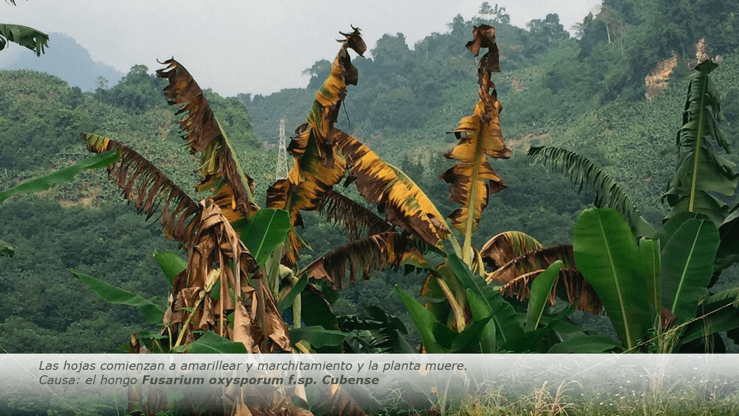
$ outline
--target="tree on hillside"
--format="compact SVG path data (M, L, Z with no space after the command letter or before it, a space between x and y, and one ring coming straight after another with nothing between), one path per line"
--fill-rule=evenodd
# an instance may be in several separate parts
M35 52L39 57L44 51L44 47L48 47L49 35L32 28L20 25L0 23L0 50L6 49L8 42L13 42L25 47ZM9 0L12 5L16 6L15 0Z

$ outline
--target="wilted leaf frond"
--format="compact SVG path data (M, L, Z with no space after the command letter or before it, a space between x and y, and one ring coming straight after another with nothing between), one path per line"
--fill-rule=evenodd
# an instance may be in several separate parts
M357 189L367 202L376 204L381 212L385 212L387 221L399 226L410 233L415 235L428 244L434 246L438 245L442 238L448 237L449 231L443 221L441 216L425 194L405 174L381 160L373 151L353 137L339 130L334 130L337 137L336 141L338 152L346 158L347 168L349 172L348 182L356 181Z
M578 192L586 185L595 192L595 207L609 207L617 210L634 231L639 227L641 215L639 210L631 199L612 178L599 167L586 158L568 150L555 147L542 146L538 147L531 147L528 152L528 157L531 162L546 165L567 174L574 185L579 187Z
M350 233L349 237L351 241L357 240L362 233L369 236L392 230L392 226L368 209L356 202L334 191L329 190L318 204L317 209L318 213L326 216L328 222L340 224L346 228Z
M539 270L544 270L557 260L562 260L564 268L576 269L572 245L558 245L554 246L541 248L527 253L511 260L500 268L493 272L487 275L486 279L489 284L493 281L507 284L516 278L525 274Z
M171 305L165 317L165 324L173 325L178 331L177 337L186 344L195 340L197 330L218 332L232 341L243 343L248 351L253 353L282 351L291 352L287 327L278 311L276 301L264 284L249 285L250 280L258 281L263 277L254 259L213 200L207 198L200 203L201 214L197 219L189 246L187 267L174 279ZM233 327L229 326L227 316L234 313ZM213 296L214 287L218 287L219 296Z
M488 240L480 251L483 260L491 267L501 267L510 261L529 252L542 248L542 245L535 239L527 234L517 231L509 231L497 235Z
M43 48L48 47L49 35L32 28L20 25L6 24L0 24L0 51L6 48L9 42L13 42L25 47L35 52L39 56L46 51Z
M194 227L193 216L200 211L198 204L149 161L127 146L110 139L94 134L82 134L89 152L101 153L114 149L118 151L121 159L107 167L109 176L121 189L125 198L150 217L162 206L161 211L162 223L166 234L170 235L176 240L186 243ZM170 212L172 205L175 209Z
M339 289L345 287L345 279L347 264L349 268L349 283L352 285L356 283L356 279L360 272L364 280L368 279L372 273L390 267L396 268L407 261L415 265L425 261L424 257L418 250L409 236L393 231L386 231L342 246L319 258L305 268L300 275L307 271L311 279L326 279L332 283L333 287Z
M173 59L163 62L169 66L157 71L157 76L168 79L169 84L163 91L170 105L181 105L177 114L186 112L187 116L177 123L187 133L186 137L191 153L201 152L201 161L200 172L202 180L198 188L212 191L218 204L230 220L248 218L259 209L255 202L253 194L254 190L253 180L245 174L225 133L220 126L201 89L186 69Z
M348 48L362 55L367 48L357 28L352 33L346 34L341 47L333 63L329 76L316 94L310 113L305 123L296 129L296 136L292 138L287 150L294 157L294 164L288 175L288 179L278 181L269 188L267 202L269 208L284 209L290 212L292 228L288 236L285 255L282 260L283 264L293 268L299 258L299 250L306 246L295 230L295 226L302 225L300 210L315 210L318 204L333 185L337 184L345 174L345 161L335 154L335 139L332 131L333 125L336 121L341 103L346 97L348 84L356 85L358 76L357 70L351 63Z
M471 235L476 232L482 213L487 204L489 194L499 192L507 186L495 172L488 161L486 155L495 158L510 158L511 150L504 145L500 123L500 114L503 105L498 101L495 86L491 80L491 72L499 70L499 60L498 51L495 41L495 31L493 27L484 25L473 28L474 39L466 46L477 57L481 46L489 49L480 61L478 71L480 87L478 93L480 100L474 108L473 115L462 118L454 132L459 142L445 157L458 161L456 165L442 174L440 178L451 184L449 199L462 206L449 215L453 225L465 237L464 252L465 261L469 261L471 254Z
M556 296L559 293L571 304L576 306L579 310L586 311L595 314L599 314L602 310L602 303L597 294L590 284L586 281L581 273L575 269L561 269L554 283L554 285L548 299L550 305L556 304ZM501 294L505 296L513 297L521 301L527 300L531 292L531 284L546 268L521 275L504 285L501 289Z

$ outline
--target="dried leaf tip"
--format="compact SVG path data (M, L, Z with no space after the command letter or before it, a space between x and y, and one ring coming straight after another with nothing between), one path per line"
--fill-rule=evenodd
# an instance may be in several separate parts
M477 57L481 48L487 48L488 52L480 59L479 73L482 78L484 72L500 72L499 57L499 53L496 41L495 28L488 25L473 26L473 40L466 44L467 49Z
M346 38L343 40L336 40L339 42L344 43L362 57L367 48L367 46L362 38L360 29L353 26L351 26L353 32L349 33L338 32Z

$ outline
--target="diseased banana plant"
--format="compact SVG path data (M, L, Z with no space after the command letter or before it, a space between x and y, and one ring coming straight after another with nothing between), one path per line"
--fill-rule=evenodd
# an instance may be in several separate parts
M594 290L598 302L602 302L621 340L623 349L663 352L682 351L723 351L723 343L717 333L726 331L729 337L739 342L739 306L736 288L716 293L709 292L721 271L739 261L739 246L734 233L739 225L737 205L730 210L708 191L732 195L737 185L737 174L732 163L718 154L709 138L729 152L728 142L717 125L722 119L718 90L708 74L716 68L716 63L706 61L696 67L690 81L682 125L677 135L678 158L675 171L664 197L672 207L662 226L655 231L641 216L631 200L603 170L573 152L553 147L533 147L528 151L532 162L546 163L568 174L575 185L587 185L596 191L596 205L616 209L593 209L583 212L576 225L572 252L553 254L554 248L533 250L490 275L490 280L508 282L524 278L529 273L539 273L557 259L570 259L573 268ZM572 337L552 348L551 352L598 352L612 348L598 336ZM520 295L525 293L525 286L509 290ZM654 335L645 343L647 335Z

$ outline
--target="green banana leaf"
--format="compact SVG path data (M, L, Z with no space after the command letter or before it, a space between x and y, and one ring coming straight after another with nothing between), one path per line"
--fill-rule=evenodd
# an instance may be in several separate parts
M642 239L639 245L639 251L642 260L645 266L645 280L649 302L654 306L655 312L661 313L662 307L662 274L661 276L662 266L660 244L660 240Z
M260 210L253 215L244 229L241 234L241 238L247 248L256 260L257 264L261 265L265 263L269 256L280 244L284 242L291 227L289 214L286 210L265 208Z
M233 342L226 338L219 336L214 331L210 331L203 334L202 336L192 343L181 345L172 349L172 352L178 353L187 352L198 354L245 354L248 352L244 344L239 342Z
M556 279L563 264L561 260L558 260L553 263L532 282L531 287L531 293L528 306L524 330L527 332L535 331L538 326L540 321Z
M347 340L355 336L354 334L333 330L327 330L320 326L309 326L311 327L295 328L289 329L290 340L293 345L300 341L308 342L313 348L321 348L327 346L340 346Z
M575 226L573 248L575 260L577 267L599 296L622 342L630 349L634 348L652 325L644 275L644 266L632 233L628 225L616 210L591 208L583 211Z
M681 344L685 344L696 339L701 338L716 332L730 331L739 328L739 287L727 289L710 296L699 305L697 314L698 318L687 325L681 337Z
M124 290L111 285L99 279L84 274L74 270L69 270L87 286L104 300L109 303L114 304L120 304L137 307L149 323L161 325L164 317L165 311L160 307L148 300Z
M417 301L404 292L398 285L395 285L395 290L409 313L418 331L426 353L444 353L444 349L437 341L434 335L434 326L437 324L442 326L430 311L425 308Z
M548 353L556 354L569 353L575 353L579 354L584 353L601 353L613 351L615 349L623 349L623 346L619 343L606 336L600 335L584 335L580 336L574 336L552 346L548 351Z
M481 353L494 353L497 351L496 330L496 326L494 321L490 320L481 333L479 341ZM480 320L492 316L492 312L489 306L478 297L471 289L466 289L467 297L474 320Z
M39 56L46 51L43 49L48 46L49 36L42 32L32 28L20 25L8 24L0 24L0 51L6 48L9 42L14 42L35 52Z
M119 157L118 151L114 149L85 159L73 165L56 171L38 178L27 180L16 186L10 189L0 192L0 203L11 196L24 193L30 193L48 190L52 186L58 183L70 182L82 171L88 169L95 169L105 167L117 161Z
M175 277L184 270L187 268L187 261L176 254L172 252L162 252L154 251L153 256L168 280L169 286L171 288L173 284Z
M290 290L284 298L279 302L278 306L278 310L282 313L289 308L292 307L294 301L297 296L302 293L307 285L308 281L308 275L304 274L302 278L300 278Z
M715 255L720 243L718 231L712 222L705 220L690 219L682 224L670 239L662 252L662 283L664 304L677 318L678 322L682 323L694 317L700 300L708 295L708 285L713 274Z

